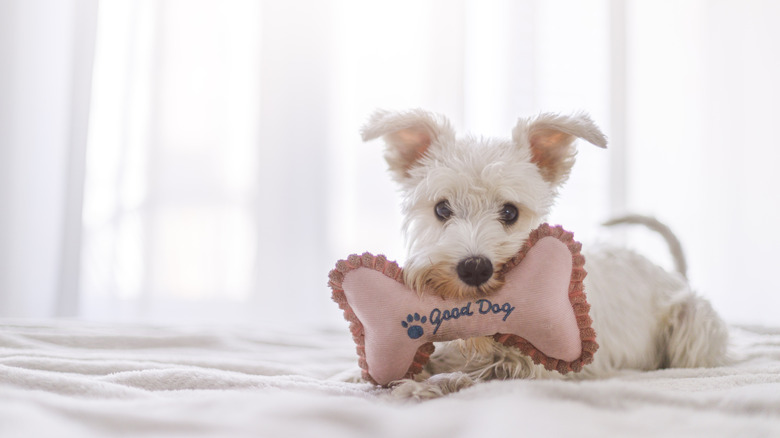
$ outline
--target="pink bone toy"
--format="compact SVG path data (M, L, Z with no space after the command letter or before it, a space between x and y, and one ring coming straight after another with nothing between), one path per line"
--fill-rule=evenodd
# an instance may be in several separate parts
M570 232L544 224L531 233L524 247L499 273L505 280L504 286L494 293L481 298L445 299L431 293L420 296L404 285L400 268L380 255L376 257L368 253L339 261L329 275L333 298L343 310L356 343L364 378L384 387L394 381L419 373L433 351L433 342L461 339L478 336L493 336L496 341L518 348L538 363L562 373L581 370L582 366L591 362L598 347L588 314L589 308L582 285L584 259L580 253L581 246Z

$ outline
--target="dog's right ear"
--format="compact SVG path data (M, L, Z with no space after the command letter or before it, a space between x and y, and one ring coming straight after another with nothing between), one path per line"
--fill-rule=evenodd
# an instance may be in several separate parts
M400 181L409 176L408 172L425 154L431 145L445 141L454 140L455 135L448 120L442 116L419 109L400 112L392 112L381 110L374 112L367 123L361 129L362 140L368 141L382 136L386 143L385 158L392 173Z

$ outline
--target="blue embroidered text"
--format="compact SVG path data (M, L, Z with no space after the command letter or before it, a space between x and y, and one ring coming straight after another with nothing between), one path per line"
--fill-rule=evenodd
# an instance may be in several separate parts
M432 334L436 334L443 322L453 319L458 319L461 317L469 317L473 315L475 310L471 308L473 302L469 302L468 304L462 307L442 310L438 308L434 308L431 312L429 318L430 323L435 326ZM495 314L504 313L502 320L505 321L515 308L508 302L501 305L494 303L486 299L480 299L473 303L477 306L476 311L480 314L487 314L491 313Z

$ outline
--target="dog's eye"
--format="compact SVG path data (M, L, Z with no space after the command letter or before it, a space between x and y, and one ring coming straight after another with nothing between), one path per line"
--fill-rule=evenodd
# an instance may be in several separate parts
M447 201L445 200L436 204L435 209L435 214L438 219L443 222L447 220L451 217L453 213Z
M507 225L511 225L517 221L518 217L518 208L511 204L504 204L499 214L499 218L503 223Z

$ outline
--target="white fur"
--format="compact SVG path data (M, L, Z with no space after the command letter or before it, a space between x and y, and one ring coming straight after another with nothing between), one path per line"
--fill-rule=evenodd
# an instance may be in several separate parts
M547 218L561 185L566 181L574 161L574 140L578 137L605 148L607 139L586 115L563 116L550 114L519 120L510 139L489 139L456 135L445 117L420 110L395 113L378 110L363 129L364 141L383 136L387 145L386 158L394 179L399 183L403 193L404 230L409 254L404 268L406 283L421 292L450 296L475 296L493 291L502 285L495 277L480 287L469 286L459 280L455 268L464 257L483 256L491 260L495 272L522 247L529 233ZM725 362L727 335L726 326L705 300L694 295L681 275L665 271L643 257L624 249L613 248L585 254L588 274L584 282L600 347L592 364L566 378L601 378L622 369L649 370L664 367L711 367ZM485 338L441 344L420 379L397 382L393 393L400 397L431 398L455 391L481 380L515 378L562 378L561 374L544 370L513 349ZM519 220L510 226L499 221L499 211L507 202L518 207ZM436 204L446 199L454 215L443 223L433 212Z

